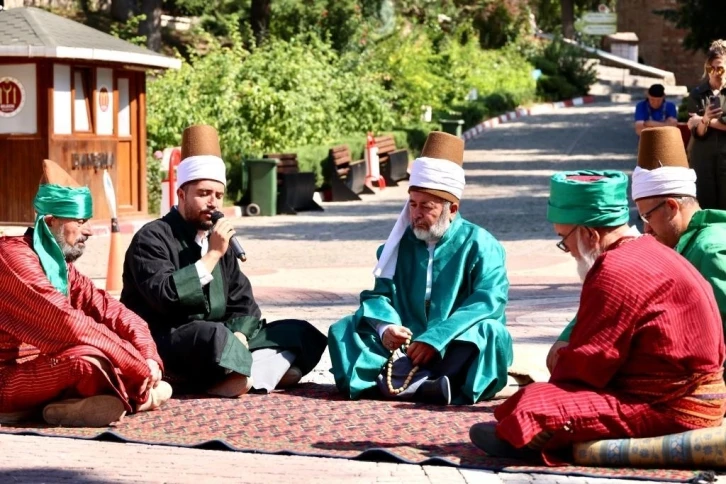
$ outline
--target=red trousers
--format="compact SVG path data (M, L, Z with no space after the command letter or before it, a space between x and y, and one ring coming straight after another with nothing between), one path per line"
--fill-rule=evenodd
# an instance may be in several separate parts
M683 421L679 421L665 405L652 405L637 399L612 392L587 390L576 386L548 383L534 383L524 388L507 400L495 410L495 417L498 421L497 435L517 448L525 446L538 434L543 431L551 433L552 437L543 450L543 458L547 464L556 465L564 463L555 449L566 447L576 442L613 438L651 437L686 431L693 428Z
M41 355L32 360L22 363L0 366L0 413L28 410L38 407L60 398L87 397L102 394L113 394L118 393L105 373L98 367L84 358L83 347L75 347L55 355ZM96 351L90 351L91 355L96 356Z

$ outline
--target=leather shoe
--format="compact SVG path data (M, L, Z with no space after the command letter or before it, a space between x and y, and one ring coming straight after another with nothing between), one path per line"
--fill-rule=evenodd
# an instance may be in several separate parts
M451 391L450 382L447 376L443 376L435 380L427 380L417 389L415 394L416 400L425 403L440 405L449 405L451 402Z
M541 460L541 453L526 447L520 449L516 448L506 441L500 438L496 434L496 425L491 423L480 423L472 426L469 432L470 439L475 446L482 450L488 455L492 457L507 458L530 461L537 460Z

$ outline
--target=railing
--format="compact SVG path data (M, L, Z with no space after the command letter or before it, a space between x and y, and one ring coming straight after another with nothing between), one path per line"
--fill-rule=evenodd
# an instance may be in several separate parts
M570 39L562 38L564 42L579 48L584 51L589 53L604 61L609 65L614 65L618 67L628 69L633 73L661 79L665 85L676 85L676 81L674 73L636 62L630 60L598 49L583 45ZM549 40L554 40L555 36L540 31L536 35L537 37Z

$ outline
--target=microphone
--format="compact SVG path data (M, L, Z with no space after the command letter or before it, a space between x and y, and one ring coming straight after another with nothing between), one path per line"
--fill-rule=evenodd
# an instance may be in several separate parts
M229 241L235 255L238 258L244 263L247 259L246 254L244 250L239 242L235 236L232 236ZM223 213L219 211L216 211L211 214L211 220L213 224L216 224L220 219L224 217Z

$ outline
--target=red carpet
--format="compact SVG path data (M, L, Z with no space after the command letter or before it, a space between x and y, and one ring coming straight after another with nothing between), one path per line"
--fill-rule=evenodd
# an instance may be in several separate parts
M577 467L552 468L522 465L515 461L488 457L469 442L468 431L473 423L494 421L492 412L497 403L488 402L473 406L436 407L411 403L367 400L347 401L340 398L332 386L306 384L292 391L261 395L249 395L237 400L185 397L168 402L163 410L134 415L126 418L119 425L106 429L76 428L55 428L42 424L2 426L0 432L7 433L109 440L153 444L220 449L251 452L274 453L425 464L440 464L508 472L543 472L568 475L685 482L699 475L698 471L657 469L620 469Z

